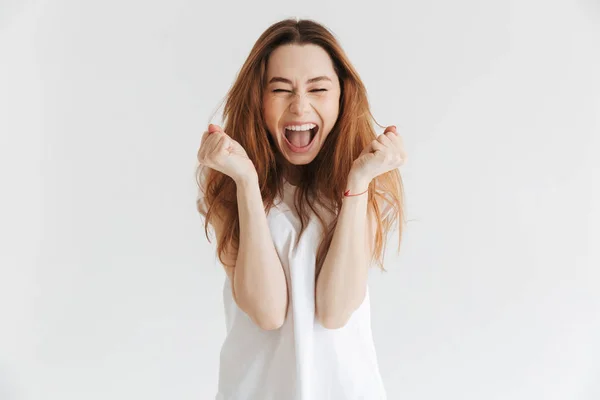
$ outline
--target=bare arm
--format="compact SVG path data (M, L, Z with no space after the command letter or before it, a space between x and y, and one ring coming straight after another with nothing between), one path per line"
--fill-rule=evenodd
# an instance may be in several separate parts
M240 231L240 238L239 247L237 252L231 248L227 249L225 259L225 270L232 284L233 296L238 306L260 327L267 330L278 329L284 323L288 304L288 295L287 284L283 268L274 246L268 225L256 174L252 173L245 177L236 180ZM224 228L218 219L214 226L218 238Z
M344 326L354 312L363 301L367 290L368 273L375 245L376 220L373 212L368 212L368 198L366 194L353 197L344 197L332 241L317 281L315 299L317 317L325 328L335 329ZM404 164L406 157L402 139L394 126L388 126L385 131L364 148L358 158L354 160L348 179L347 188L353 193L361 193L366 190L372 179Z
M368 197L366 193L362 195L351 197L344 197L332 241L317 280L315 297L316 313L318 319L323 326L329 329L337 329L344 326L354 312L363 301L366 294L368 275L368 270L374 245L375 230L376 226L373 214L367 215ZM366 179L350 174L347 187L353 193L360 193L367 189L370 181Z

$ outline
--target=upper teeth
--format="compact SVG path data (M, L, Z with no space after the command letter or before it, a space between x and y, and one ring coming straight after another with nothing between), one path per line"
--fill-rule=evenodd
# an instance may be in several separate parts
M314 124L308 123L310 124L298 125L293 125L285 126L285 129L297 131L304 131L312 129L317 126Z

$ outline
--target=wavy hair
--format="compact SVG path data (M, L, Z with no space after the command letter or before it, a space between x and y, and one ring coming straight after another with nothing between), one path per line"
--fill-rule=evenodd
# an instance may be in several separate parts
M311 44L318 45L328 53L340 82L341 91L338 118L315 159L309 164L300 166L302 178L297 190L294 203L301 222L299 240L307 225L311 211L316 214L323 230L323 237L317 251L315 269L317 278L332 240L342 202L342 196L352 164L364 148L377 137L371 121L383 128L371 114L365 86L332 32L322 25L312 20L286 19L275 23L263 32L254 45L226 96L223 113L224 131L243 147L256 168L261 193L266 213L274 204L275 200L283 191L283 160L276 145L267 131L262 112L262 99L266 84L267 63L270 55L278 46L290 44L304 45ZM205 231L208 241L208 227L216 213L223 220L226 227L217 239L217 254L222 263L224 251L230 243L235 250L239 248L239 220L236 189L236 184L230 177L212 169L199 165L196 171L196 181L202 191L196 202L198 211L205 219ZM368 208L375 213L377 224L374 253L370 256L384 272L383 262L388 235L398 221L398 253L402 237L404 218L404 192L400 172L396 169L378 176L370 182L368 194ZM334 218L328 224L315 205L314 201L333 214ZM382 204L391 210L384 219L381 213Z

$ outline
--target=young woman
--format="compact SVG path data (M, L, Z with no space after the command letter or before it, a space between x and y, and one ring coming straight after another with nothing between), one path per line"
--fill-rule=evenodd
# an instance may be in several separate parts
M256 42L227 96L223 114L224 128L211 124L203 135L198 155L198 209L204 218L207 237L209 224L213 227L217 238L217 255L227 274L223 290L227 333L221 350L217 400L381 400L386 398L371 333L368 273L375 260L382 270L386 239L395 223L403 220L403 185L398 169L406 160L402 139L393 125L377 136L373 128L365 87L332 33L322 25L310 20L283 20L269 27ZM400 244L402 229L401 222L398 226Z

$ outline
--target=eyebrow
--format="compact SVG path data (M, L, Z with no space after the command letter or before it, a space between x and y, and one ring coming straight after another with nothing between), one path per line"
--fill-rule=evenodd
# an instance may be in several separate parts
M332 82L330 78L326 76L319 76L310 79L305 83L309 84L314 82L323 81L327 81ZM274 77L269 81L269 85L270 84L277 82L292 84L292 81L288 79L281 77Z

